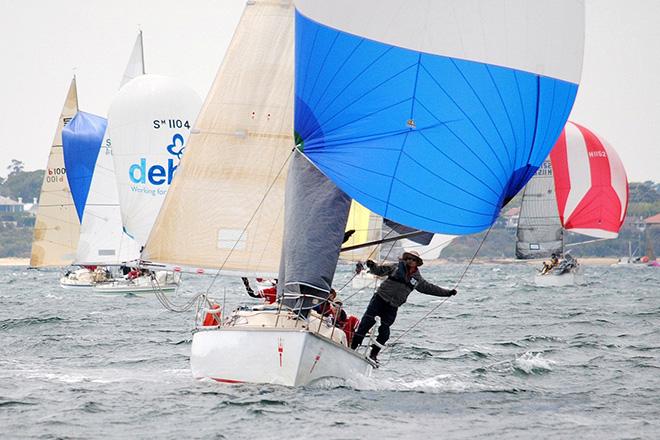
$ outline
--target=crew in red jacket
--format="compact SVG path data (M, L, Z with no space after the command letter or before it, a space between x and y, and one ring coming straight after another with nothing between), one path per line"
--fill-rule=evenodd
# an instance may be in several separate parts
M255 292L250 285L248 278L242 276L242 280L248 294L250 296L254 298L263 298L269 305L275 302L277 298L277 279L270 281L271 285L270 287L262 288L259 289ZM257 278L257 281L260 282L265 281L261 278Z

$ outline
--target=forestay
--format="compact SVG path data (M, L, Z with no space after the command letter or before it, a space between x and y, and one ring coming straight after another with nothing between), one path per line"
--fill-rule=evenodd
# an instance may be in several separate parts
M146 260L192 268L221 268L226 273L253 274L261 276L277 274L282 244L284 190L286 175L286 163L293 146L293 7L286 1L249 1L247 5L197 121L185 155L142 256Z
M405 2L390 0L348 1L299 0L296 4L296 90L295 132L300 150L342 190L369 209L389 219L421 230L453 234L481 232L494 222L502 206L520 190L541 165L562 130L575 99L582 65L584 6L581 0L492 0L420 0Z
M124 231L140 245L146 243L147 239L178 166L185 148L185 143L200 106L200 99L193 90L174 79L162 76L149 74L137 77L123 86L111 106L109 113L109 136L111 140Z
M619 230L625 221L628 201L628 183L626 173L622 163L615 150L601 137L584 127L572 122L568 122L551 154L559 213L559 217L566 230L599 238L617 238Z
M82 223L84 212L97 159L108 121L102 117L85 112L79 111L69 123L63 128L62 135L63 152L66 171L66 176L80 222Z
M57 126L42 184L34 230L30 262L30 267L63 266L70 264L74 258L79 236L80 225L66 175L62 145L62 130L76 114L78 105L75 77L71 82L63 108Z
M517 229L516 257L520 259L543 258L555 253L559 255L563 253L563 230L558 213L553 172L550 157L543 162L535 175L527 184L523 193Z

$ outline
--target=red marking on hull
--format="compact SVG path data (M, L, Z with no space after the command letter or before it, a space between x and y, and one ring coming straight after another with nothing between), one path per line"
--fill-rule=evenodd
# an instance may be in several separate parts
M221 383L227 383L231 384L244 383L244 381L227 379L217 378L211 378L214 380Z

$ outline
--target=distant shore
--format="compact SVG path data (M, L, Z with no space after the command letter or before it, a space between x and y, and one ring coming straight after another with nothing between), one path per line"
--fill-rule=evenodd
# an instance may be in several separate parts
M6 258L0 258L0 266L23 266L27 267L29 264L30 259L28 258L4 257Z

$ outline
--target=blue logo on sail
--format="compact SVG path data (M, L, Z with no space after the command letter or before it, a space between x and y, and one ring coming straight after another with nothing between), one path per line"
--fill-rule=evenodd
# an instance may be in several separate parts
M148 182L153 185L161 185L165 184L170 185L175 172L179 164L181 156L184 150L184 137L180 134L175 134L172 139L172 143L166 147L168 153L176 157L176 159L170 158L167 162L167 167L158 164L147 167L147 158L141 158L138 164L132 164L129 169L129 175L130 181L136 184L146 184Z

